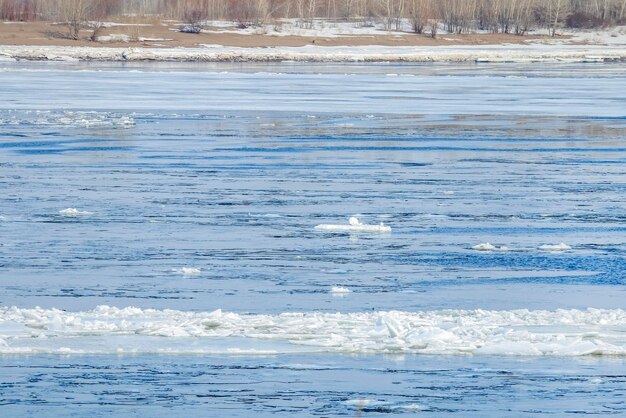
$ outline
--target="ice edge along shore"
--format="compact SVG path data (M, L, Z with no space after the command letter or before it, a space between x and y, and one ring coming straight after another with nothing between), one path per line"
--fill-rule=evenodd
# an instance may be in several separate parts
M111 61L115 62L132 61L183 62L282 62L286 61L303 62L491 62L544 62L549 61L572 62L593 62L626 61L626 46L576 45L508 45L475 46L403 47L366 46L352 47L329 47L317 46L262 48L244 48L219 46L203 48L132 48L45 46L8 46L0 45L0 60L55 61Z

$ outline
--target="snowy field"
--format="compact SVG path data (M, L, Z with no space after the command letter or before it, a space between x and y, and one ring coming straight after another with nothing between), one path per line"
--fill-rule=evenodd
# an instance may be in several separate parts
M281 19L276 22L240 28L238 22L226 21L204 21L202 33L224 33L274 36L279 37L294 36L318 38L355 37L371 37L379 35L386 35L413 34L412 23L407 19L401 19L397 27L395 23L389 28L383 23L375 20L363 21L329 21L321 19L313 19L305 25L298 19ZM558 30L559 37L553 39L549 38L541 41L545 43L555 44L584 43L610 45L626 45L626 26L616 26L607 28L591 29L572 29L562 28ZM540 28L533 28L529 30L528 35L537 35L549 37L549 30ZM437 36L444 39L452 34L446 31L444 24L438 24ZM486 34L491 32L484 30L475 30L473 33ZM428 35L429 28L427 26L424 33ZM181 21L179 25L185 25ZM170 30L178 30L177 27Z

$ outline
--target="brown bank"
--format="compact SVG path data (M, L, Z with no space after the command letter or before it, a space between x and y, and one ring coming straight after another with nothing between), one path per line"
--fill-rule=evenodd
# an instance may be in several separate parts
M196 47L205 44L214 44L233 47L298 47L307 45L330 46L364 46L369 45L392 46L432 46L473 45L523 44L530 40L542 39L544 36L519 36L508 34L443 34L434 39L429 36L403 32L383 32L372 35L351 35L331 37L287 36L274 36L262 34L245 34L229 33L237 27L205 28L212 32L195 34L183 33L178 30L181 26L180 22L143 20L137 21L115 21L119 25L97 29L85 29L80 32L80 40L72 40L67 38L67 29L64 25L52 22L0 22L0 45L53 46L141 47L146 48Z

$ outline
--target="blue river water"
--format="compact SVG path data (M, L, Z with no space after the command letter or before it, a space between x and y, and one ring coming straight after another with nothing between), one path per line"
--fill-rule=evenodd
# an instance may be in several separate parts
M0 406L10 416L162 416L176 413L183 416L379 416L386 413L410 416L571 416L626 413L626 99L623 92L626 76L622 63L588 64L186 64L26 63L1 61L0 72ZM391 233L319 230L317 224L348 225L350 216L365 224L391 226Z

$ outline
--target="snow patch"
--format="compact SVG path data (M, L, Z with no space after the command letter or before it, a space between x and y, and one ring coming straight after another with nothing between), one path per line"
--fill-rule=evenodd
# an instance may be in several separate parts
M94 39L98 42L125 42L125 43L130 41L130 36L123 34L113 34L109 35L106 35L98 36Z
M544 62L562 62L619 61L626 60L626 46L618 45L557 45L533 44L531 45L481 45L423 47L381 46L377 45L361 46L329 47L314 45L298 47L252 48L226 47L172 48L126 48L58 46L18 46L4 45L0 46L0 55L13 59L26 60L46 60L64 57L85 61L169 61L192 62L282 62L286 61L303 62Z

